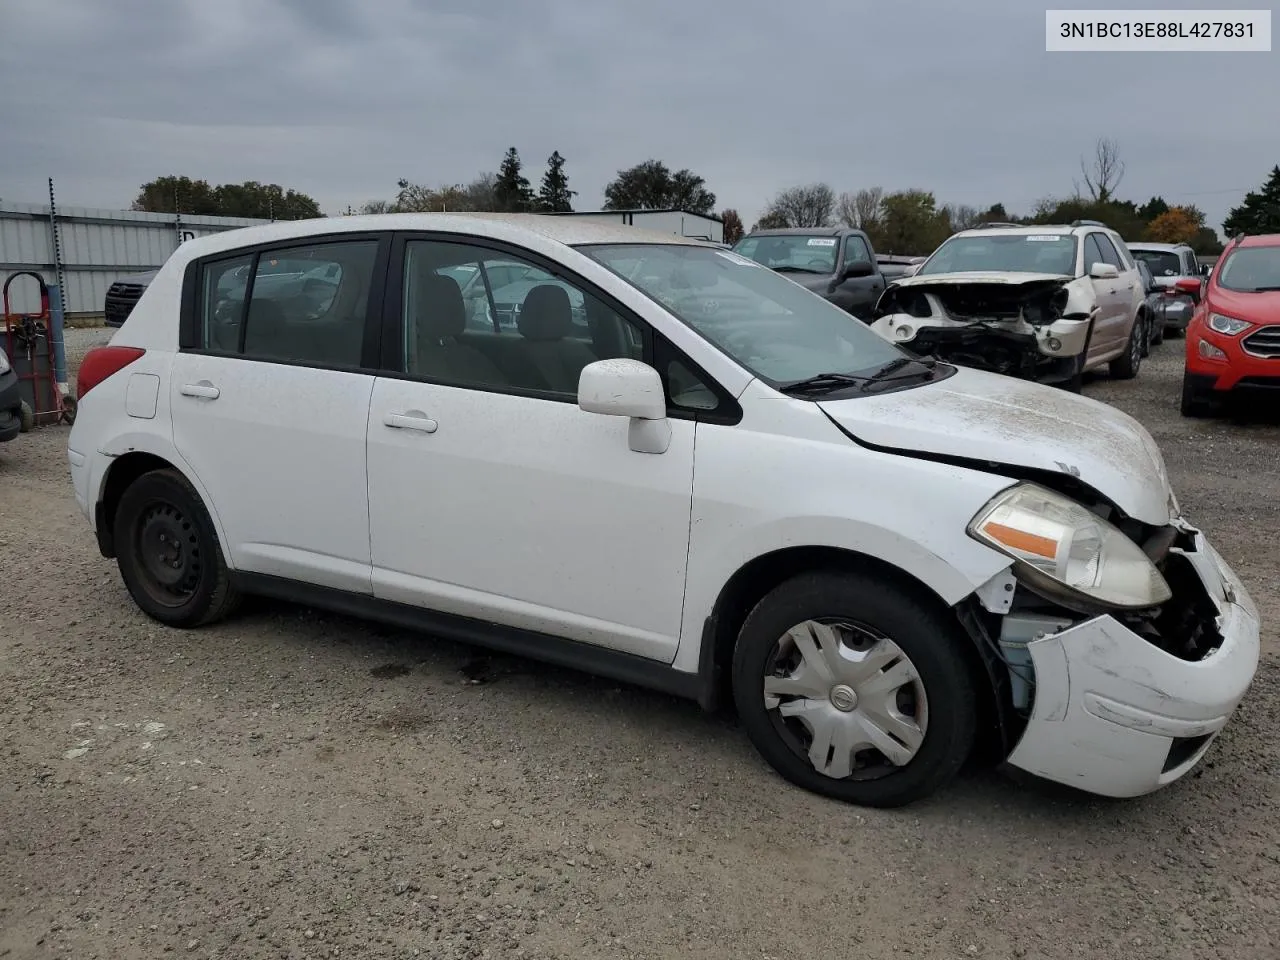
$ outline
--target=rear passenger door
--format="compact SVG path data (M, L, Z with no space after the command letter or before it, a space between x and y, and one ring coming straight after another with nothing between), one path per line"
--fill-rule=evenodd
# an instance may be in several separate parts
M1125 278L1122 272L1116 279L1091 279L1098 305L1098 312L1093 331L1089 353L1091 361L1115 355L1128 331L1124 329L1126 317L1126 303ZM1095 231L1087 234L1084 239L1084 269L1087 275L1095 263L1099 262L1114 265L1119 272L1124 270L1118 255L1105 234Z
M225 532L227 557L238 570L294 579L367 594L371 591L365 441L380 331L377 320L385 277L390 235L340 234L250 249L193 263L186 278L181 346L171 370L171 410L175 446L203 484Z
M474 237L406 237L393 249L385 315L383 370L374 388L368 431L368 474L374 595L388 600L589 643L669 662L674 656L681 623L693 482L694 419L672 419L671 447L660 456L631 451L626 419L585 414L576 403L581 368L598 359L649 356L653 335L642 322L572 275L523 251ZM478 266L493 317L513 319L487 331L467 327L468 306L455 277L462 265ZM701 403L696 376L679 369L668 374L691 404ZM488 269L515 261L528 269L498 286Z

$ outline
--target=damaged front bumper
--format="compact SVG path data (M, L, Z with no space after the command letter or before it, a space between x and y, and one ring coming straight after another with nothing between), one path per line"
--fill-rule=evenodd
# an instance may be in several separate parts
M1180 552L1188 560L1218 612L1215 624L1220 642L1199 660L1185 660L1164 651L1109 615L1099 616L1026 645L1034 668L1035 692L1030 719L1008 760L1014 766L1041 777L1109 797L1132 797L1155 791L1193 770L1222 730L1252 682L1259 658L1259 621L1256 607L1240 580L1198 531L1185 527L1193 546Z
M889 314L874 321L871 326L880 336L914 352L994 372L1040 380L1066 378L1076 372L1077 360L1086 348L1089 330L1088 319L1063 319L1037 326L1021 320L966 322L934 317L923 319L906 314Z

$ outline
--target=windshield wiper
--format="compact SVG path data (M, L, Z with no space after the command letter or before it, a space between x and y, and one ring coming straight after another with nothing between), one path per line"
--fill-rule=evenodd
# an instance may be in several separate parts
M1276 292L1280 291L1280 285L1267 285L1265 286L1261 286L1254 288L1254 292Z
M809 267L790 265L783 265L770 268L777 272L799 272L816 274L821 275L826 275L828 271L818 269Z
M819 374L805 379L787 384L779 388L781 393L790 394L804 393L824 389L838 389L846 386L866 383L869 378L865 376L833 372Z
M924 359L909 357L898 357L865 378L860 391L867 392L874 384L894 382L915 377L924 376L931 379L935 374L938 361L932 358ZM918 365L924 368L895 376L890 375L912 364Z

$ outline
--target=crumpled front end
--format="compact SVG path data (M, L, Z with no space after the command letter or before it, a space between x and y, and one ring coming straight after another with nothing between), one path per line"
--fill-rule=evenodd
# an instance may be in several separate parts
M882 296L870 325L880 336L922 356L931 356L960 365L1028 379L1052 381L1068 378L1076 372L1076 358L1086 349L1091 304L1077 302L1081 293L1071 277L1036 277L1022 281L951 278L891 285Z
M1132 797L1151 792L1180 778L1196 766L1225 725L1250 686L1259 660L1259 621L1256 607L1243 585L1199 531L1179 523L1179 544L1170 550L1162 566L1176 595L1149 617L1100 615L1026 642L1020 674L1033 682L1034 692L1026 727L1007 760L1014 766L1047 779L1109 797Z

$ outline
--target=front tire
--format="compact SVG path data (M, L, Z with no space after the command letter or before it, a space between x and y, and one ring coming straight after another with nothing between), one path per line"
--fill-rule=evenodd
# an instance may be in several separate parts
M974 740L977 721L976 689L959 626L920 596L880 577L854 572L821 572L800 575L771 590L753 609L740 630L733 661L733 692L739 716L754 746L781 776L800 787L825 796L870 807L898 807L929 795L951 780L969 756Z
M116 511L113 529L119 570L129 592L141 610L157 621L176 627L193 627L214 622L230 614L239 601L239 593L232 584L213 524L196 491L183 475L171 468L144 473L124 490Z
M1221 412L1221 403L1212 390L1199 385L1190 375L1184 373L1181 396L1180 409L1182 416L1190 418L1204 418L1216 416Z

